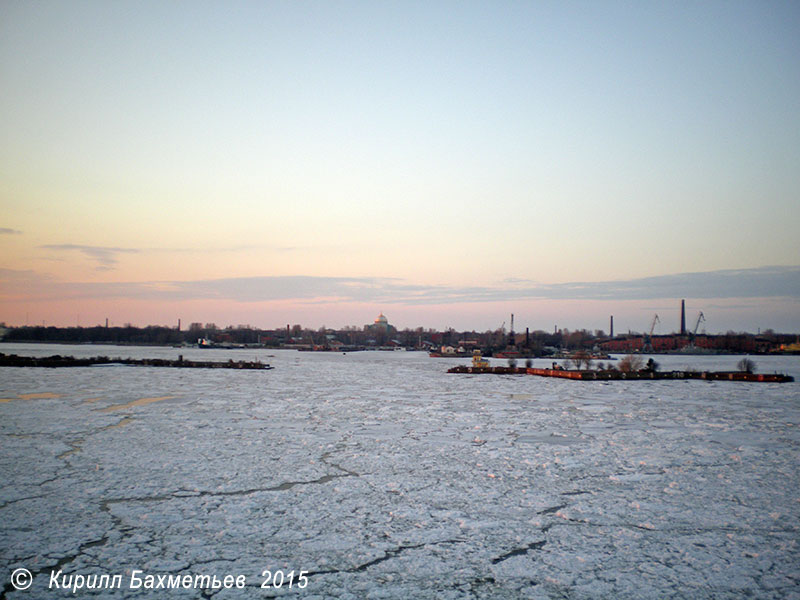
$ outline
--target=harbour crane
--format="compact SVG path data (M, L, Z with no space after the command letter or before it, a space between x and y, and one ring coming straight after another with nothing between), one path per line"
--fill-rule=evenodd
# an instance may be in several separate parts
M649 332L645 337L643 347L643 351L653 351L652 341L652 337L656 324L661 322L660 321L659 317L656 313L653 318Z
M661 322L660 321L659 317L656 313L651 324L649 335L652 337L656 324Z
M700 322L705 322L705 318L703 312L701 312L703 311L699 312L695 326L691 335L691 339L694 340L698 330Z
M505 344L506 334L506 328L505 330L506 321L503 321L502 325L498 332L493 336L496 344L501 347Z

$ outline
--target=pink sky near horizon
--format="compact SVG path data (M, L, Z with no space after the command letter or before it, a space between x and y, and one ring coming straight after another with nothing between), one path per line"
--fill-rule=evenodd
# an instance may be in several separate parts
M382 311L399 327L496 329L514 313L520 328L606 329L613 313L618 331L645 330L658 312L664 332L674 331L681 297L691 306L687 321L703 310L708 331L800 331L800 145L798 4L780 0L771 4L711 2L657 5L645 3L330 3L241 2L197 4L45 1L0 4L0 320L10 324L173 324L197 321L274 328L296 323L315 328L364 325Z
M550 299L508 302L468 303L416 306L382 303L320 303L300 301L234 302L227 300L206 300L154 302L135 300L84 300L68 302L45 301L20 304L10 311L6 302L0 302L0 308L8 325L84 326L104 325L107 317L111 326L122 326L129 323L135 326L158 325L177 326L179 318L183 329L188 329L191 322L214 323L220 327L247 325L261 329L277 329L296 324L316 330L323 326L335 329L372 323L379 313L385 314L398 329L423 327L440 330L451 328L461 331L487 331L510 326L510 319L513 312L517 331L531 330L580 329L609 331L609 316L613 314L615 334L648 331L654 315L658 313L660 321L654 332L664 334L679 331L680 300L599 301ZM723 333L729 330L755 332L769 328L786 333L798 332L779 325L797 315L790 311L781 315L781 304L771 299L755 298L746 306L739 300L688 300L686 310L687 327L693 328L700 310L707 316L698 330L710 333ZM753 318L754 311L762 314L766 308L778 318Z

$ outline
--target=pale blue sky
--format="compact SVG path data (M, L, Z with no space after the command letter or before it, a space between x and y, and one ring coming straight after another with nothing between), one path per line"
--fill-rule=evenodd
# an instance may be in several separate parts
M319 277L309 291L338 278L394 278L410 286L496 289L502 298L518 297L509 280L532 281L539 290L576 282L615 282L676 274L798 265L800 216L800 5L795 2L5 2L0 8L0 225L22 233L0 236L0 267L68 283L113 284L201 281L265 277ZM321 318L330 325L346 324L361 310L372 321L374 295L351 298L332 286L328 317L268 304L231 305L232 319L261 325ZM573 327L601 327L610 308L586 303L561 319ZM780 322L766 326L800 328L797 295L780 296ZM756 328L763 312L753 303L719 328ZM417 323L481 328L479 307L463 317L442 307L450 322ZM25 302L9 299L0 320L18 321ZM418 319L428 299L417 304L407 298L397 312ZM492 300L484 304L487 326L508 309ZM555 305L536 304L535 295L521 311L559 314ZM129 321L163 318L141 303ZM643 305L630 313L631 321L646 320ZM796 269L781 274L796 290ZM98 298L96 320L108 310Z

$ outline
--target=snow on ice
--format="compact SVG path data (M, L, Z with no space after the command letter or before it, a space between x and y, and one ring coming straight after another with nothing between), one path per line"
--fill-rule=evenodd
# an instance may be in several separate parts
M55 369L8 368L0 371L0 540L3 598L60 598L73 593L48 588L50 575L122 574L125 586L103 592L103 597L334 598L800 598L799 385L690 381L579 382L520 376L446 374L451 363L419 353L366 352L345 354L218 350L218 360L260 358L276 367L273 371L180 370L127 367ZM246 587L225 589L131 590L126 583L133 569L155 575L246 575ZM696 359L706 368L731 369L735 357L662 357L660 363L682 369ZM264 571L305 573L308 585L262 589ZM85 352L171 358L172 349L92 347ZM757 359L760 368L799 374L798 357ZM34 577L30 591L17 591L7 582L16 568L27 568ZM82 347L18 347L6 351L76 354Z

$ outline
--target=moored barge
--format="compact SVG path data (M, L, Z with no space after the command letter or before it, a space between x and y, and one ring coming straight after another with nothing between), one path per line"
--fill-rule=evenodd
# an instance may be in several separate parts
M631 371L627 372L615 370L607 371L555 369L548 368L472 366L460 365L448 370L448 373L493 374L523 374L585 381L636 380L698 380L782 383L793 382L794 378L790 375L774 373L755 373L723 371Z

